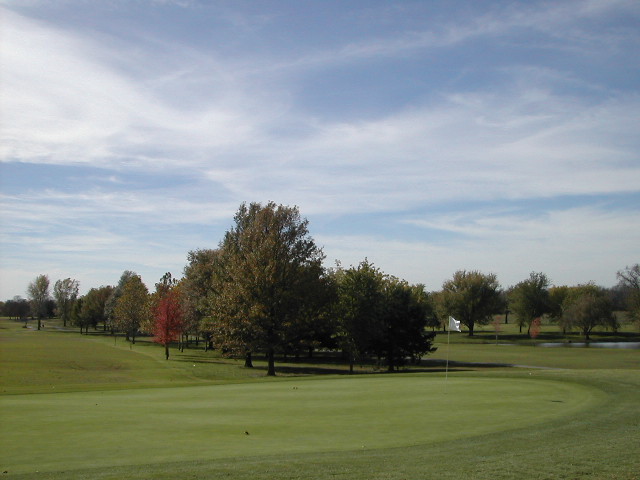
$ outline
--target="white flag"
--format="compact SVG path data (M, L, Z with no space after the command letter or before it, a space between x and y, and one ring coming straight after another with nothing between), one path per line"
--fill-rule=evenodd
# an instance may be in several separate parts
M450 331L454 331L461 332L460 325L460 321L455 320L454 318L450 316L449 319L449 329Z

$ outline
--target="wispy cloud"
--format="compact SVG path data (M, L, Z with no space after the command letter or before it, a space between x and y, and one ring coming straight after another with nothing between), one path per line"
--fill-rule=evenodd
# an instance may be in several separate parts
M376 15L376 7L349 10L349 20L368 15L353 35L343 19L341 35L322 35L315 45L303 34L285 41L274 32L288 32L286 7L274 5L274 12L187 2L149 2L157 18L177 4L185 23L206 12L236 37L218 38L212 28L191 33L165 18L166 24L135 30L116 25L86 27L27 14L29 9L3 7L0 99L4 120L0 133L0 160L3 164L28 163L37 179L39 166L48 166L47 174L58 175L52 166L68 166L57 185L28 185L2 193L3 244L12 247L6 270L15 273L21 261L27 276L45 267L61 271L60 262L79 268L100 252L115 252L110 258L124 270L128 259L155 274L165 260L174 272L190 248L216 245L240 201L269 200L295 205L324 226L318 234L334 257L350 264L368 256L393 273L417 281L436 269L438 279L458 268L498 269L511 279L534 268L535 260L517 262L538 248L539 268L557 269L563 254L586 281L612 263L629 264L637 243L637 210L596 203L605 195L637 197L640 177L638 116L640 99L633 60L640 33L630 25L640 14L637 1L592 1L582 2L469 5L454 12L445 6L410 4L393 7L389 17ZM357 236L336 231L335 224L358 215L387 215L393 219L384 233L365 226ZM402 236L407 227L448 236L449 245ZM526 215L511 205L544 201L554 206ZM127 2L118 2L110 21L127 12ZM436 23L421 9L442 9ZM580 208L562 203L565 198L582 198ZM489 214L484 205L508 207ZM99 270L107 269L108 260L96 260Z
M508 287L527 277L529 271L544 271L555 284L575 284L575 274L579 275L581 282L606 280L606 285L615 284L615 272L609 265L620 263L622 252L633 252L640 239L640 232L629 228L629 222L640 222L640 214L636 211L610 211L605 208L579 207L555 210L536 215L505 209L470 209L462 213L430 216L425 214L425 220L411 219L406 222L423 229L422 240L389 239L379 236L338 235L318 237L330 261L341 260L344 266L355 265L366 257L387 272L406 271L412 272L408 279L414 282L426 282L429 289L438 290L454 271L461 269L497 272L504 287ZM448 234L443 240L441 232Z

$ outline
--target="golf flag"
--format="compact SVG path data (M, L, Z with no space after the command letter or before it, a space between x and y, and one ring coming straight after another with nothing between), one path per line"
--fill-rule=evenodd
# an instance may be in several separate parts
M454 331L461 332L460 325L460 321L455 320L454 318L450 316L449 319L449 331Z

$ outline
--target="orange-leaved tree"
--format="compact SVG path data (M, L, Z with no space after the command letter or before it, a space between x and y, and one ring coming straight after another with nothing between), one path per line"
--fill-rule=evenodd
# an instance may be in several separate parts
M161 344L165 347L165 356L168 361L169 357L169 344L179 338L182 333L184 325L184 312L180 284L179 282L172 278L170 273L166 273L162 278L160 282L156 284L156 291L153 296L152 304L153 324L154 341Z

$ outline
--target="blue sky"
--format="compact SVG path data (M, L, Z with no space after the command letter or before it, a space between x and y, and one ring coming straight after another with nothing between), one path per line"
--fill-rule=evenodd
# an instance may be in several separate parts
M0 168L0 300L24 294L28 283L43 272L54 280L69 277L79 279L83 293L92 287L116 283L123 270L135 270L151 288L167 270L180 277L189 249L216 248L240 203L255 201L297 205L310 223L310 233L327 255L327 267L339 259L345 267L367 258L384 271L435 291L459 268L495 272L504 288L519 282L532 271L544 271L554 284L615 284L617 271L640 260L640 2L633 0L540 1L247 1L1 0Z

